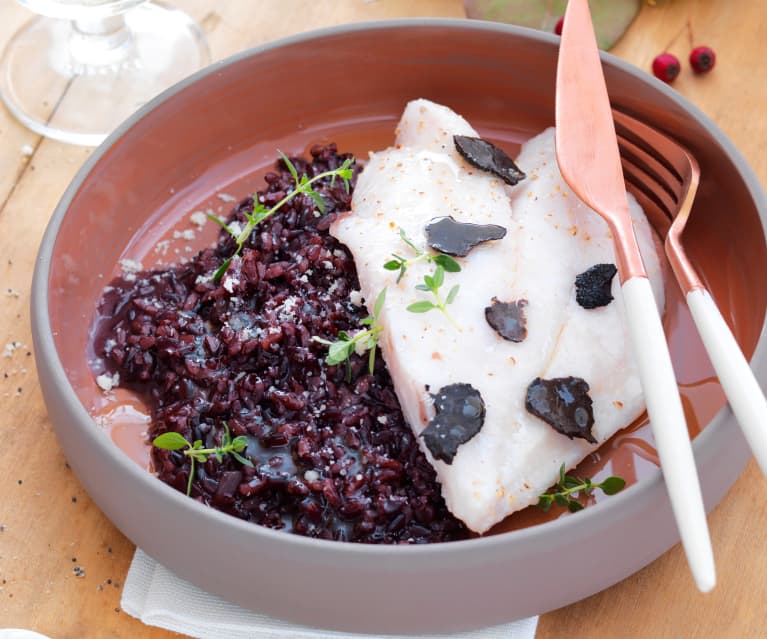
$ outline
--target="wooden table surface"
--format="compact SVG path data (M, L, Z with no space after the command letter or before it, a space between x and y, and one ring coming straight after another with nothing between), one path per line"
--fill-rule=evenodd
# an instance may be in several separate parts
M23 345L0 360L0 627L26 627L60 639L98 637L162 639L179 635L143 625L120 610L120 593L134 547L100 512L68 468L48 420L32 359L28 308L33 265L38 244L54 206L90 151L44 139L26 130L0 106L0 351L11 341ZM709 518L719 573L718 587L708 596L696 592L679 546L624 582L586 600L540 617L538 639L598 637L710 638L767 636L765 617L767 602L767 485L753 462ZM767 183L767 66L763 57L767 10L759 0L661 0L645 2L640 15L612 52L646 70L656 54L668 48L683 60L683 70L674 87L715 120L743 153L763 183ZM264 41L316 27L354 21L409 16L464 16L461 0L173 0L173 4L189 12L205 28L215 60ZM685 61L692 44L708 44L717 50L717 67L709 76L694 77ZM0 2L0 47L31 14L10 0Z

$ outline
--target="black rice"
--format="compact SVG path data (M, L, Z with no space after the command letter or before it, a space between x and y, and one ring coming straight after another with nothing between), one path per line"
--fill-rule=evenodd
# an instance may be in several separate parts
M351 381L346 380L346 367L326 365L327 347L313 341L313 336L334 340L340 330L356 330L368 312L350 302L350 293L359 287L351 254L327 232L336 215L349 209L351 196L339 181L318 186L328 211L321 216L312 200L300 194L253 230L242 252L218 283L211 276L236 247L233 238L222 230L217 247L204 250L185 264L120 277L112 281L101 298L93 346L110 374L119 373L120 385L142 393L153 413L149 439L171 430L207 447L220 446L226 423L233 437L245 436L249 445L243 454L255 465L252 469L228 455L197 464L190 496L205 504L251 522L312 537L369 543L425 543L467 538L467 529L446 510L434 473L404 419L385 366L379 356L372 376L367 370L367 357L351 357ZM186 493L191 463L181 452L152 448L152 461L159 479ZM311 161L293 158L296 168L310 177L339 166L346 157L332 145L311 148ZM267 187L256 196L268 208L292 189L292 177L281 160L265 178ZM244 212L253 210L253 198L246 199L233 210L227 222L245 224Z

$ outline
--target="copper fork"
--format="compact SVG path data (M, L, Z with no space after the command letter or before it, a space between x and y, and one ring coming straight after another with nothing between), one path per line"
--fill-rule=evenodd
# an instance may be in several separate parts
M627 115L614 110L613 115L627 188L638 200L652 224L664 240L665 251L710 359L737 420L763 473L767 476L767 401L731 331L701 279L685 253L681 237L691 212L700 177L699 167L693 156L669 137Z

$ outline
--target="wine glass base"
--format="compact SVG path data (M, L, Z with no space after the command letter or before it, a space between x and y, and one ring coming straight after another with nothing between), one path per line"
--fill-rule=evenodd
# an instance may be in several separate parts
M36 17L24 25L11 39L0 62L0 96L11 113L26 126L41 135L64 142L95 147L135 110L167 88L209 63L210 55L205 36L197 24L183 12L157 3L145 3L124 14L129 38L117 48L104 52L90 63L73 55L71 44L74 26L71 21L46 17Z

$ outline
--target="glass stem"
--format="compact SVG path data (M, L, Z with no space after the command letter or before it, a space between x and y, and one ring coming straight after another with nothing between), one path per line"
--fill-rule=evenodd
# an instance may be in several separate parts
M125 61L131 51L132 43L132 37L123 15L118 15L95 19L80 19L72 21L72 29L69 42L69 46L73 64L77 66L88 67L110 66L119 65Z

